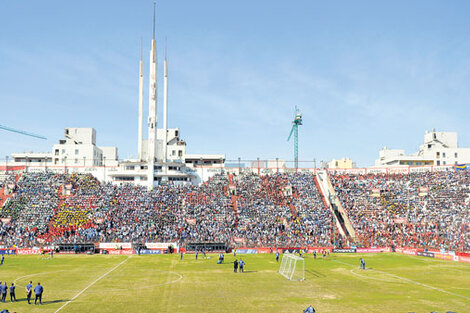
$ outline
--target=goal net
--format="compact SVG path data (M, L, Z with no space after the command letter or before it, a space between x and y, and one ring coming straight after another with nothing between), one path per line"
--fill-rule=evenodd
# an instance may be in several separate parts
M293 254L288 253L284 253L282 259L280 268L279 273L289 280L295 280L299 281L304 280L305 263L304 258L298 256Z

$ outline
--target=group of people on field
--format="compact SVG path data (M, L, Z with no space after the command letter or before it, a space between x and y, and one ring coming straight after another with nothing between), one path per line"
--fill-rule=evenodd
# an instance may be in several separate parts
M35 295L35 299L34 304L42 304L42 297L44 290L43 286L38 282L34 289L31 281L25 286L26 294L26 299L29 305L31 302L33 291ZM17 302L16 293L16 287L14 283L8 286L6 280L2 283L0 280L0 293L1 295L0 302L6 303L7 294L9 291L10 297L10 302Z

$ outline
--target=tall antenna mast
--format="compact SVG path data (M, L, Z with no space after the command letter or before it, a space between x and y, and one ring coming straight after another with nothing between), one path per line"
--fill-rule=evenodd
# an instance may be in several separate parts
M154 2L153 23L153 32L152 45L150 55L149 100L149 105L148 128L149 133L148 138L148 149L147 154L148 158L147 171L147 187L149 190L153 189L154 183L154 166L157 155L157 116L157 73L156 42L155 38L156 32L156 2Z

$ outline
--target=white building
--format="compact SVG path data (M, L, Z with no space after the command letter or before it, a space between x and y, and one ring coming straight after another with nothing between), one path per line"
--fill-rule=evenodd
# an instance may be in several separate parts
M340 159L333 159L332 161L328 162L328 168L334 169L338 168L341 169L345 169L356 168L356 164L349 158L344 158Z
M407 155L404 150L383 148L379 153L379 159L376 160L375 165L378 166L393 166L406 165L411 166L434 165L453 165L457 164L470 163L470 148L459 148L457 134L456 132L437 132L433 130L429 132L427 130L424 137L424 144L420 145L418 152Z
M96 145L96 130L92 128L65 128L65 140L60 140L58 144L53 145L52 157L53 159L53 165L65 164L71 166L102 166L106 164L108 166L116 166L118 159L118 151L116 147L100 147Z
M61 139L58 144L54 144L50 153L36 153L32 152L26 153L12 153L12 157L11 166L42 167L51 169L57 167L74 167L97 166L118 166L118 151L116 147L96 146L96 130L92 128L65 128L65 139Z

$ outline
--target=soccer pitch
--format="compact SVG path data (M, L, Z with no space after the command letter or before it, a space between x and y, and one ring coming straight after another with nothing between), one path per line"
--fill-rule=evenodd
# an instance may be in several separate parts
M0 267L0 281L16 282L18 303L0 303L0 309L7 309L11 312L299 312L311 304L319 312L470 312L470 264L466 264L390 253L377 254L332 254L324 260L319 256L315 261L311 254L305 260L305 281L289 281L278 273L279 266L273 254L239 255L246 263L244 274L233 273L233 255L226 255L226 263L222 265L215 264L219 255L209 255L205 260L200 253L198 261L194 255L185 255L182 262L177 255L114 256L94 255L56 255L53 260L42 259L38 256L7 256L4 265ZM35 287L38 281L44 286L43 306L28 305L25 298L24 287L31 279ZM359 257L366 260L366 270L359 270Z

